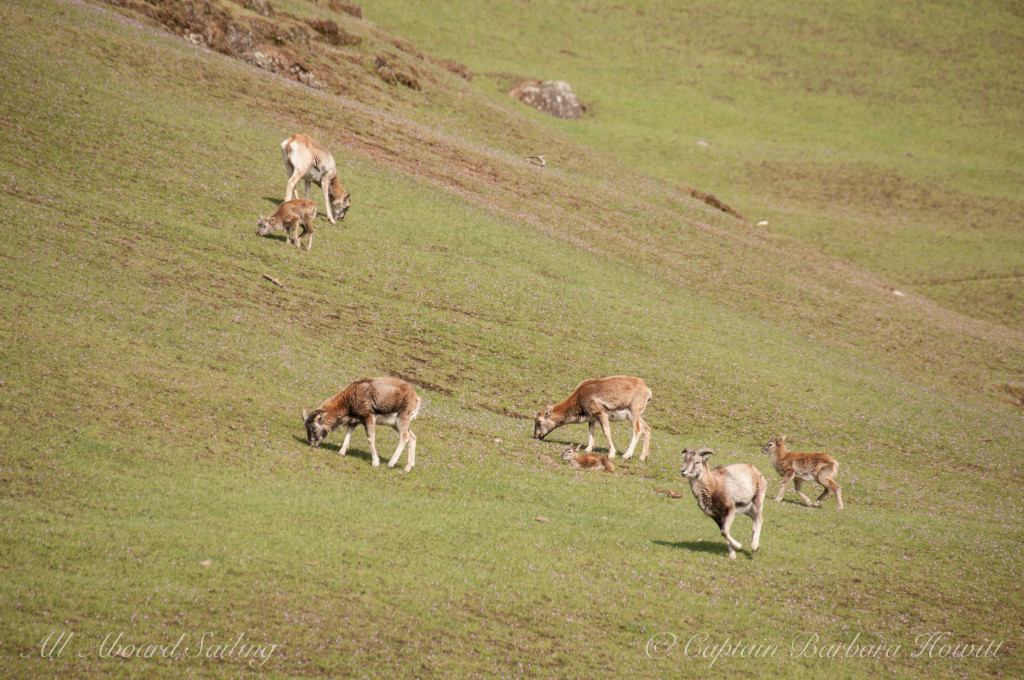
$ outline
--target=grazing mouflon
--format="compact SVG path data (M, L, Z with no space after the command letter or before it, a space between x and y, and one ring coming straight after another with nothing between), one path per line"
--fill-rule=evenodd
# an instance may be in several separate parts
M760 535L763 519L763 502L767 487L766 479L756 468L748 464L736 464L711 468L706 459L715 453L710 449L704 448L694 451L682 450L684 459L681 474L688 479L693 493L701 510L716 521L728 546L730 559L736 559L736 550L742 550L742 544L731 537L730 528L736 514L745 514L753 518L753 531L751 545L752 552L758 552Z
M786 447L786 435L772 437L761 451L770 455L772 465L783 478L775 501L782 501L787 483L793 480L795 490L806 505L811 506L811 502L801 489L803 481L816 481L825 489L813 504L817 508L828 495L830 490L835 493L837 500L837 509L843 510L841 488L833 479L839 469L839 463L829 454L814 452L789 452Z
M550 404L536 415L534 437L541 440L553 430L565 424L588 423L589 440L585 452L592 454L595 442L594 431L598 422L609 444L609 458L615 459L616 450L611 437L609 422L629 420L632 426L632 438L623 459L630 458L639 439L643 437L643 447L640 460L645 460L649 452L651 429L641 416L653 394L642 379L625 376L614 376L583 380L570 396L559 404Z
M404 448L408 445L408 458L404 471L409 472L415 464L416 437L410 428L411 421L417 417L420 405L420 398L409 383L395 378L355 379L334 397L322 403L320 407L308 413L304 409L302 415L309 444L315 448L336 428L344 426L347 430L338 455L346 455L352 432L359 423L364 426L370 446L373 467L379 466L379 459L375 445L375 426L379 424L391 426L400 434L399 444L386 467L391 468L395 466Z
M351 204L350 195L341 185L337 177L337 169L335 159L328 149L310 137L304 134L295 134L282 142L281 147L285 168L289 176L285 197L286 201L292 199L299 180L305 182L305 198L309 198L311 181L322 188L328 220L334 225L336 215L338 220L343 219Z
M313 224L317 211L315 204L311 201L306 199L293 199L280 204L274 214L267 218L261 217L257 226L257 235L264 236L277 229L284 229L286 233L286 242L290 244L294 241L295 245L301 249L301 238L308 235L306 250L311 250L314 229ZM302 233L298 234L301 226Z

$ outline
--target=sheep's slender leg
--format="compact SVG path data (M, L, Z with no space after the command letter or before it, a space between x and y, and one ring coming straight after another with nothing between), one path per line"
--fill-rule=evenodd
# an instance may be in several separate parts
M414 467L415 463L416 439L416 435L409 429L407 433L409 439L408 446L408 452L407 463L404 469L405 472L409 472Z
M408 422L397 421L395 428L399 435L399 442L394 453L389 460L387 466L390 469L396 465L402 452L409 440Z
M759 548L760 534L763 522L763 509L764 501L767 489L767 483L763 476L758 475L756 481L756 489L751 508L748 511L748 515L752 512L751 516L754 520L752 540L752 551L757 552Z
M751 547L752 552L757 552L759 548L760 535L763 519L762 508L755 504L748 512L747 514L751 516L753 520L753 529Z
M332 224L336 224L335 217L334 219L329 193L329 188L332 180L325 175L321 179L321 186L325 203L327 217Z
M793 477L793 473L786 473L783 478L781 482L779 490L775 498L777 502L782 500L786 486Z
M828 496L830 489L834 492L837 498L838 505L838 509L842 509L841 493L839 485L830 478L825 478L818 481L824 488L825 486L823 493L818 498L815 505L820 505L823 500Z
M309 180L305 180L304 183L304 198L309 199L310 194L311 184Z
M731 535L729 531L735 515L735 508L730 508L727 513L722 519L720 524L722 536L726 539L729 550L729 559L736 559L735 550L742 550L742 544L735 540Z
M828 496L829 492L829 487L826 480L819 477L817 480L819 484L823 487L823 491L814 502L813 505L816 507L820 507L822 500Z
M339 455L345 456L349 447L352 434L356 426L354 424L348 426L346 430L346 434L344 438L343 442L339 451Z
M802 486L803 480L799 478L794 478L794 488L796 492L804 503L808 506L812 506L812 502L810 500L802 491Z
M640 438L642 430L641 425L643 421L639 414L633 414L631 411L629 418L632 433L631 436L631 440L626 452L623 456L624 461L632 457L636 445Z
M651 429L647 423L641 417L640 422L642 426L643 444L642 452L640 457L640 461L644 461L648 457L651 437Z
M608 458L614 459L616 455L616 450L612 440L608 415L605 413L600 413L598 417L604 435L608 442L609 448Z
M585 449L585 453L592 453L595 443L595 429L596 421L590 421L588 425L588 443Z
M300 181L301 176L296 169L292 174L287 184L285 197L285 201L291 200L293 198L297 183Z
M364 419L364 425L369 443L370 447L373 467L378 467L380 463L379 457L375 445L375 416L371 415Z

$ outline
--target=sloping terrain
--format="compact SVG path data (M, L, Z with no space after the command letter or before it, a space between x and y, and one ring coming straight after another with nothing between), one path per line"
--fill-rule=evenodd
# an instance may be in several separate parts
M899 289L910 289L962 313L1022 329L1024 309L1024 233L1019 224L1024 205L1024 85L1024 17L1018 3L986 0L965 6L941 2L892 3L864 0L832 6L809 0L774 2L646 0L627 4L606 0L578 3L532 0L528 12L518 3L445 2L441 12L398 0L375 0L365 6L380 24L427 50L443 49L478 73L478 88L500 92L524 76L569 80L594 113L575 123L558 126L577 140L606 151L648 173L709 191L749 218L870 271Z
M682 649L692 635L780 647L767 659L727 654L712 666L722 676L806 677L836 670L851 677L1019 674L1021 528L1016 476L1024 425L1010 388L1024 380L1024 338L1017 329L960 315L913 294L899 296L876 275L711 207L672 181L644 175L481 86L442 54L431 56L337 6L274 2L275 27L331 21L351 44L330 46L328 65L300 51L323 42L314 35L276 45L284 72L214 51L214 40L182 39L142 7L40 0L0 7L3 237L0 503L0 670L6 676L233 677L258 669L269 677L665 676L708 672L709 658ZM781 430L798 446L828 451L840 459L846 511L770 503L760 553L729 564L715 524L699 513L678 473L681 448L711 445L724 463L753 462L778 484L759 448ZM563 427L542 443L530 439L532 414L591 375L642 375L655 392L646 416L656 434L650 460L622 462L615 476L572 472L542 459L586 437L581 427ZM298 414L356 376L405 376L423 396L417 466L409 475L371 468L364 438L339 459L336 437L315 452L306 446ZM286 184L278 144L301 130L332 148L354 207L337 227L320 218L310 254L254 234L257 217L274 209ZM808 631L826 643L903 645L896 655L856 659L797 652ZM965 644L1003 643L999 655L965 659L911 652L938 630ZM226 26L261 14L226 1L205 5ZM62 654L39 644L55 631L75 634ZM415 77L419 90L381 74L379 56L395 71ZM746 543L749 521L741 518L733 530ZM396 442L391 432L379 433L382 453ZM524 158L541 151L549 163L540 168ZM238 636L255 647L241 657ZM143 645L168 647L146 658ZM675 500L653 489L683 490Z

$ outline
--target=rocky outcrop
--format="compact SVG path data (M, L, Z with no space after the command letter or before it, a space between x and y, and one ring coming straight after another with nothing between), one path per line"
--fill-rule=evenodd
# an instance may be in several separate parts
M509 95L530 106L556 117L564 119L580 119L584 112L584 108L568 83L561 81L525 81L511 90Z

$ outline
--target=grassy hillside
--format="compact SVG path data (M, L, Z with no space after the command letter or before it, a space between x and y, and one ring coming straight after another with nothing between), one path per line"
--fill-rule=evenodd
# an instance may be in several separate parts
M768 220L772 232L789 235L866 269L900 289L909 288L956 310L1020 328L1024 313L1024 240L1020 216L1024 211L1024 65L1024 15L1015 3L882 2L862 1L827 7L817 2L674 2L670 1L565 3L534 0L526 12L520 3L432 2L430 11L398 0L372 0L364 5L377 22L426 49L442 51L483 74L477 84L498 94L525 76L568 80L592 109L586 120L559 125L569 134L649 172L711 192L755 222Z
M1016 480L1024 423L1003 387L1024 380L1024 337L1014 329L965 317L911 293L901 298L877 275L695 201L674 183L577 140L557 123L523 111L479 79L469 82L428 56L466 58L424 45L403 48L374 22L299 1L276 4L278 27L328 17L362 42L332 51L334 71L307 63L328 84L318 91L167 34L142 13L82 2L34 0L1 7L0 184L5 214L0 439L0 671L6 677L319 677L657 677L714 672L722 676L1007 677L1022 673L1021 500ZM846 511L769 502L760 553L730 563L714 523L700 514L678 474L680 448L710 445L724 463L753 462L778 484L759 448L777 432L840 458ZM591 375L640 374L655 391L647 415L655 434L650 460L621 463L615 476L571 472L542 458L586 437L581 426L557 429L544 443L530 439L532 413ZM422 396L417 467L409 474L373 468L361 433L346 458L337 457L338 436L314 452L305 444L299 415L354 377L383 374L409 378ZM354 206L338 227L320 218L311 254L254 234L257 217L274 209L286 185L278 143L301 129L333 148ZM954 658L939 645L915 655L931 634L945 632L943 644L1002 645L986 658ZM418 76L421 90L386 84L375 70L378 53ZM726 641L778 648L766 657L736 651L708 659ZM839 643L854 651L882 643L895 653L864 658L824 651ZM733 534L748 544L750 521L740 518ZM523 160L540 149L550 162L542 169ZM388 453L398 437L382 430L377 445ZM318 42L279 44L282 55ZM684 490L679 501L654 489Z

